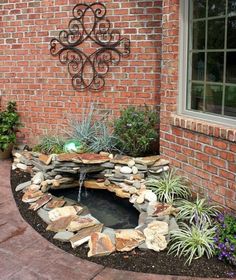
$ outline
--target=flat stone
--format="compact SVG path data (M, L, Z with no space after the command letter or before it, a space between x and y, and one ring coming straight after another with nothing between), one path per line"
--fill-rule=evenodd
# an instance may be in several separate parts
M15 189L16 192L20 191L24 189L25 189L31 185L31 181L27 181L27 182L22 183L18 185L17 186Z
M46 165L49 165L51 163L53 156L52 155L48 155L42 154L39 156L39 160Z
M101 224L96 224L98 225L94 225L94 226L82 229L70 239L70 241L72 248L75 248L83 244L84 243L89 241L90 237L93 232L101 232L102 230L103 225Z
M136 188L134 187L130 187L129 189L129 193L132 194L136 194L138 192Z
M149 169L149 172L152 174L159 174L163 172L165 172L169 170L169 166L162 166L164 167L159 167L156 169L157 168L151 169Z
M46 224L50 224L51 222L49 218L48 211L44 210L46 209L40 208L37 212L38 215Z
M115 230L111 228L107 227L104 227L102 231L102 233L103 233L109 236L110 239L115 246L116 239L115 238Z
M130 193L125 192L121 189L116 189L115 193L116 195L117 196L123 198L130 198Z
M110 162L104 162L106 163L102 163L101 166L105 168L112 169L114 168L115 164Z
M41 187L40 185L31 184L31 185L26 189L30 191L30 190L34 192L37 191L38 191L42 188ZM27 190L25 189L22 191L24 192Z
M44 180L44 176L43 172L39 172L35 174L31 181L32 181L32 183L36 185L40 185Z
M51 221L55 221L61 218L61 217L74 216L78 213L82 211L83 209L82 207L75 205L77 206L65 206L60 208L56 208L52 210L49 211L49 217Z
M115 251L115 247L112 242L108 235L104 234L105 233L93 232L91 235L88 245L89 245L89 248L88 257L98 257L110 255L111 253Z
M148 170L147 165L138 164L136 163L135 165L138 169L140 171L147 171Z
M161 158L157 161L156 161L152 167L156 167L161 166L169 165L170 161L169 163L169 160L168 160Z
M141 157L134 158L135 163L141 164L142 165L151 166L160 159L160 156L156 155L153 156Z
M56 208L63 207L65 205L66 201L62 199L54 198L49 202L47 203L46 208L50 210Z
M79 187L79 182L77 181L78 182L70 183L61 183L57 182L59 183L55 183L49 187L52 189L63 189L74 188Z
M48 225L46 229L48 231L58 232L62 231L66 231L66 229L67 227L74 217L74 215L70 215L72 216L65 216L61 217L56 220L55 220ZM50 219L50 216L49 217Z
M148 204L149 203L145 201L144 203L140 204L139 204L135 202L133 206L140 212L146 212L147 210Z
M159 202L150 202L147 209L147 212L149 216L156 216L158 217L168 215L173 215L175 216L178 212L179 210L171 205Z
M114 158L110 160L110 162L116 164L129 165L130 167L133 166L135 163L133 159L134 158L125 155L121 155L117 154ZM134 162L134 164L132 163ZM131 163L131 166L130 165Z
M56 233L53 237L53 239L58 240L64 242L70 242L70 240L74 235L74 233L67 231L63 231Z
M37 210L40 208L52 199L52 195L50 194L46 194L44 195L39 199L35 202L30 205L29 209L32 210L36 211Z
M117 230L116 233L116 250L119 251L130 251L140 245L145 239L145 237L141 231L133 229L126 229L124 230Z
M130 167L126 166L122 166L120 169L120 172L123 174L131 174L132 173L132 169Z
M93 226L99 223L97 220L90 215L85 215L87 216L75 216L74 218L67 227L67 230L71 232L75 232L81 230L81 229Z
M32 159L32 164L41 171L45 173L51 171L54 167L54 165L53 164L49 165L46 165L41 162L37 159L37 161L35 158L33 161Z
M82 163L85 164L99 164L104 163L110 161L110 158L108 156L104 156L99 154L91 153L85 153L83 154L79 154L79 158ZM75 162L78 160L76 159L71 160Z
M153 221L147 225L147 229L149 229L149 230L154 232L157 233L164 235L168 234L169 230L168 223L161 221Z
M77 162L82 162L81 158L80 160L80 155L76 153L64 153L57 155L56 160L60 162L68 161L71 162L74 160L77 160Z
M44 194L43 192L39 191L37 191L27 190L24 194L22 198L22 201L26 203L31 203L36 201L41 198Z
M85 188L94 189L107 189L107 187L104 182L97 182L97 180L85 180L83 185L84 185Z
M133 184L133 187L137 188L135 189L140 189L141 188L141 184L140 181L136 180L135 180Z

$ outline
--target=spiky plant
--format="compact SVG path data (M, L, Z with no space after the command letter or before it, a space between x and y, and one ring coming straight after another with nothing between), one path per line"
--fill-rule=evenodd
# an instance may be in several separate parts
M202 221L206 221L208 224L212 224L212 218L216 217L220 212L219 210L219 206L214 205L210 205L208 201L204 198L199 198L199 197L198 193L197 196L196 200L192 202L187 200L181 200L176 203L180 211L179 212L176 219L188 221L190 223L197 223L196 219L198 219Z
M193 260L200 258L205 255L209 258L213 256L215 252L214 243L215 227L209 227L208 223L199 223L196 225L187 226L189 225L182 223L179 230L171 232L171 245L169 249L168 253L175 254L175 256L181 257L182 256L187 257L186 264L190 265Z
M65 143L65 139L63 137L55 135L47 135L43 136L40 142L37 146L35 146L33 150L42 152L47 154L54 153L58 154L64 152L63 147Z
M146 186L150 189L156 194L159 201L162 202L173 203L174 199L179 198L187 198L190 196L189 183L187 179L176 174L176 171L173 169L168 172L165 172L163 176L159 179L150 179L146 181Z

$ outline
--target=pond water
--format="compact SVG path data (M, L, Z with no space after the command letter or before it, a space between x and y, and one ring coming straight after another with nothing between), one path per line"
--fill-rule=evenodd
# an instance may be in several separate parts
M138 224L139 213L127 199L116 197L116 195L108 191L104 190L96 190L88 189L86 192L83 190L79 204L83 206L87 206L91 214L102 223L106 226L116 229L124 229L135 228ZM71 199L77 201L78 195L78 191L77 187L72 189L52 190L49 191L56 196L63 196Z

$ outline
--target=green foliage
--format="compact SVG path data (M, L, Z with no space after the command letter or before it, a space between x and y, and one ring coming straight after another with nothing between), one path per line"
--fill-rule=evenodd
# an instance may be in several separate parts
M66 131L69 138L81 141L87 147L88 151L95 152L106 151L104 152L120 151L116 148L117 144L117 138L113 135L106 119L106 117L96 120L94 116L94 109L93 104L88 113L83 115L82 120L73 120L69 121L70 131Z
M136 108L132 106L128 106L125 110L121 111L121 115L114 123L114 131L115 135L119 140L119 147L123 152L128 154L132 156L139 156L143 155L149 151L152 143L158 138L157 127L158 121L157 112L150 110L147 106L143 107Z
M8 104L6 110L0 112L0 149L3 151L7 148L9 144L14 143L16 140L16 130L19 125L20 125L18 112L17 114L16 102L8 102Z
M174 199L179 198L187 198L190 196L189 183L186 178L177 175L175 170L173 169L168 172L165 172L163 176L159 179L150 179L146 181L146 186L152 190L157 196L158 200L161 202L173 203Z
M37 145L32 149L35 151L41 152L47 154L55 153L56 154L62 153L64 152L63 147L65 143L65 141L62 137L54 135L45 135L47 136L43 136L43 137L38 145Z
M217 217L217 225L215 237L214 239L216 248L216 254L218 255L218 259L221 260L225 260L232 264L236 266L236 218L230 215L219 214Z
M205 255L209 258L214 255L214 239L215 229L213 226L211 229L207 223L199 223L196 225L191 224L191 227L186 224L182 223L180 229L171 233L171 245L168 252L171 253L175 253L175 255L180 257L182 256L187 257L186 263L190 265L193 259L197 259Z
M219 212L219 207L215 205L211 205L203 198L199 198L198 194L197 197L195 201L191 202L192 201L182 200L178 201L176 204L180 210L177 217L179 220L183 220L187 221L191 223L198 222L198 220L204 221L208 223L209 224L211 224L214 217L216 217Z

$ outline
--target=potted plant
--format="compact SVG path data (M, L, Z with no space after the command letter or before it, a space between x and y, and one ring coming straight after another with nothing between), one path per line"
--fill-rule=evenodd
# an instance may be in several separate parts
M16 139L16 130L20 123L19 120L19 116L17 112L16 103L17 102L8 102L7 107L5 110L0 112L0 159L5 159L10 157L13 145L15 143Z

